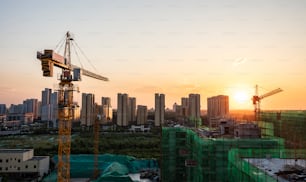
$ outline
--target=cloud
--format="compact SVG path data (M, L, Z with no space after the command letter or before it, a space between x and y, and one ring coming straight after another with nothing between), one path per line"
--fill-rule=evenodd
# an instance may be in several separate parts
M236 67L246 62L248 60L245 58L239 58L235 60L234 60L232 65L235 67Z

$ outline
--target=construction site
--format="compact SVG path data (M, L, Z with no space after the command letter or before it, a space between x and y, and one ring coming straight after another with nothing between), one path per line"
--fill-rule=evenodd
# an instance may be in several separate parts
M201 130L197 129L183 128L163 128L162 133L162 152L161 177L162 181L234 181L268 181L306 181L306 137L305 133L306 127L306 115L305 111L285 111L281 112L260 112L261 121L257 121L261 132L261 136L257 138L249 138L245 137L241 138L224 136L212 137L203 135Z

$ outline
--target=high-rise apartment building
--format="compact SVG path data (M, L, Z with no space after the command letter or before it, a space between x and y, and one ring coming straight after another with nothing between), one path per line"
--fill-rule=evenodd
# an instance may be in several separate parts
M8 113L7 112L6 104L0 104L0 115L4 115Z
M51 96L52 89L46 88L44 88L46 89L42 91L42 106L45 105L50 104Z
M181 115L187 117L189 114L189 108L188 110L189 106L189 99L185 97L181 98Z
M137 107L137 125L143 125L147 123L147 117L148 115L147 106L139 105Z
M207 114L209 122L210 127L218 127L219 123L218 123L220 119L228 117L229 113L229 97L225 95L219 95L213 97L207 98Z
M82 93L82 100L81 117L81 125L84 126L89 127L93 125L95 118L95 98L94 94L88 93Z
M128 110L128 122L130 123L136 121L136 98L134 97L129 97Z
M113 113L112 114L111 98L107 97L102 97L101 101L102 111L102 123L112 122L110 121L112 121L112 117Z
M160 125L164 124L165 107L165 96L164 94L160 94L156 93L155 96L155 126L162 126Z
M36 99L27 99L23 101L23 112L26 113L33 113L33 118L36 119L38 118L38 100Z
M56 123L58 118L58 109L57 111L58 105L58 94L57 92L53 92L52 94L52 89L46 88L42 91L41 106L41 120L44 121L52 121L53 125L53 127L56 127ZM37 113L37 117L39 114L39 110ZM37 108L39 107L37 103ZM49 127L49 122L48 125Z
M189 94L188 105L188 116L191 118L196 119L200 119L200 94Z
M117 98L117 125L120 126L127 126L128 124L128 94L124 94L118 93Z

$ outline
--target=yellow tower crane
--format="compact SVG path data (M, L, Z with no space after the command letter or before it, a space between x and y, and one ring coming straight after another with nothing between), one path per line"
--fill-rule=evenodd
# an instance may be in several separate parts
M53 77L53 67L55 66L61 68L62 72L59 78L60 82L58 92L58 134L58 172L57 177L59 182L66 182L70 181L70 161L71 139L71 127L73 108L73 91L78 91L78 88L74 87L72 81L81 81L81 75L88 76L100 80L104 81L108 81L108 78L99 75L79 67L71 64L71 54L70 52L71 42L74 41L69 32L67 32L65 38L65 47L64 56L59 55L52 50L44 50L44 52L37 52L37 58L41 61L43 76L49 77Z
M278 93L283 91L282 89L278 88L264 94L260 96L258 96L258 85L256 85L255 88L255 94L252 99L254 107L254 109L255 121L259 121L260 119L260 104L261 100L267 97Z

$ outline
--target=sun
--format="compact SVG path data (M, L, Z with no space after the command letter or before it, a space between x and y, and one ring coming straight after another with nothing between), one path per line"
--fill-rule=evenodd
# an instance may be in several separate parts
M241 103L245 103L249 100L248 95L245 91L238 91L234 93L234 100L237 102L243 104Z

